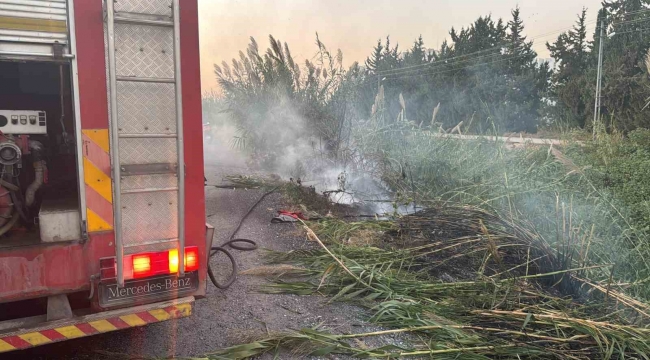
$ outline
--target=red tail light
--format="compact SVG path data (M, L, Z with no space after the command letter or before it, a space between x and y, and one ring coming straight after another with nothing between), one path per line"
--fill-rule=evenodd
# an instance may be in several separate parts
M133 277L136 278L148 277L156 274L152 267L152 260L153 254L139 254L132 256L132 261Z
M178 249L173 249L168 251L152 253L144 253L125 256L123 270L125 279L133 279L178 273L179 263L179 258ZM197 271L199 267L198 247L187 247L185 250L185 260L184 262L185 272ZM116 268L115 257L100 259L100 271L101 279L112 279L116 277Z
M196 247L192 247L194 248L186 248L185 259L185 271L188 272L195 271L199 269L198 252L198 248Z

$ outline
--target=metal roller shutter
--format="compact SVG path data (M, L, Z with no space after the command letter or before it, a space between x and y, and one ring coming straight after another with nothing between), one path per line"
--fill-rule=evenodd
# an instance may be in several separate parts
M0 0L0 58L45 58L53 56L56 52L68 53L67 0Z

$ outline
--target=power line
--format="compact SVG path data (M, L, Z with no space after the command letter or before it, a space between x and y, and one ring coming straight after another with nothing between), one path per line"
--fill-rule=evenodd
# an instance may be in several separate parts
M449 62L435 66L430 69L425 69L424 71L436 69L443 67L457 65L463 63L479 60L483 59L496 58L503 56L507 56L508 54L498 53L496 54L486 55L478 57L468 59ZM411 70L395 74L389 74L385 77L391 77L404 75L422 71L423 70ZM522 45L512 50L517 51L526 49L526 45ZM537 51L540 49L535 49L535 45L530 48L535 51ZM529 54L522 54L523 57Z
M516 58L514 56L507 59L498 60L493 62L487 62L439 72L419 72L419 70L408 70L411 69L417 69L427 67L431 67L434 69L441 67L456 65L469 61L474 61L480 59L492 58L505 55L501 53L486 55L465 60L453 61L452 60L463 58L475 54L477 54L497 49L501 49L505 46L499 46L483 50L446 59L441 59L430 63L395 69L388 70L379 74L383 74L391 79L398 79L408 77L427 75L434 75L472 67L492 64ZM640 21L638 20L650 21L650 18L645 19L640 19L630 20L614 23L611 25L623 25ZM530 41L548 36L567 29L573 29L573 27L558 30L534 37ZM645 28L622 32L617 32L616 35L619 35L650 30L650 28ZM625 13L620 15L627 16L641 13L650 12L650 9L646 9ZM361 87L376 81L373 79L360 83L354 87ZM591 25L598 21L585 22L585 25ZM438 66L431 66L443 62L445 63ZM410 73L418 71L418 73L409 75ZM392 74L385 73L392 71Z
M490 65L503 62L512 60L521 57L526 56L526 54L521 54L519 55L512 55L502 59L470 65L467 65L460 68L449 69L440 71L430 72L424 72L416 74L408 75L400 75L402 76L388 78L388 80L397 80L411 77L428 75L431 76L457 71L461 71L467 69L486 65ZM355 86L357 87L362 87L367 84L374 83L375 79L366 81Z
M456 58L442 59L434 64L432 63L427 64L430 69L424 69L426 70L437 69L437 68L466 62L473 61L481 59L495 57L499 57L507 54L500 52L498 53L492 54L475 57L463 60L452 61ZM380 74L387 77L392 76L397 76L421 71L421 69L412 69L398 72L390 74ZM521 45L513 49L509 49L516 51L525 49L527 46L527 44ZM536 44L530 47L532 50L539 51L539 49L535 49Z
M471 53L460 55L454 57L443 59L436 60L425 64L413 65L402 68L392 69L387 70L378 72L379 75L385 75L391 72L399 72L405 70L431 66L441 62L462 58L486 52L499 50L503 48L505 44L500 45L490 48L481 50Z
M420 72L418 69L418 73L409 75L413 71L405 72L406 73L390 74L386 75L389 79L394 80L406 77L420 76L429 74L434 75L441 73L446 73L451 71L462 70L468 67L472 67L476 66L485 65L501 62L528 55L528 54L513 55L509 56L501 53L498 54L486 55L479 57L464 60L449 62L427 70L437 70L442 67L456 65L470 61L476 61L476 60L492 58L503 56L508 56L508 58L495 61L490 61L478 64L469 65L464 67L440 71L432 72ZM365 81L355 86L360 87L371 83L375 83L375 78ZM523 46L516 49L523 49Z
M473 58L446 63L427 69L422 69L413 70L401 73L393 74L388 74L385 78L389 79L400 78L404 76L413 75L425 74L431 70L437 70L441 68L452 66L464 63L471 62L483 59L498 58L502 56L507 56L507 54L498 53L498 54L489 55Z
M465 54L450 58L437 60L429 63L416 65L395 69L391 69L377 72L379 76L392 75L391 73L401 73L406 70L432 66L440 62L462 58L487 52L504 48L509 44L504 43L494 47L477 51L472 53ZM538 35L532 37L527 41L532 41L547 37L565 31L574 29L574 25ZM617 15L624 16L628 16L643 13L650 12L650 8L624 13ZM641 19L629 20L612 23L612 25L623 25L635 22L650 20L645 18ZM594 20L585 22L585 24L587 30L587 25L597 24L598 20ZM597 26L595 28L590 30L594 30Z
M456 71L460 71L471 68L495 64L515 59L521 57L525 56L528 54L512 55L495 54L490 56L485 56L466 60L454 62L448 64L440 65L440 67L450 65L456 65L460 63L483 58L488 58L503 55L505 58L493 61L484 62L482 63L463 66L459 68L450 69L439 71L426 71L413 74L396 74L388 75L387 80L399 80L399 79L426 75L433 76ZM354 87L362 87L368 84L375 83L375 78L362 82ZM617 35L644 31L646 30L650 30L650 28L645 29L634 30L621 33L617 33Z
M646 27L646 28L639 29L626 31L622 32L616 32L615 35L620 35L633 33L638 32L640 33L646 31L650 31L650 27Z
M619 14L613 14L611 15L624 16L635 15L641 13L650 12L650 8L645 8L647 9L636 10L638 11L627 12Z
M637 19L624 21L617 22L610 24L613 26L626 25L636 23L641 23L650 21L650 17L646 17L646 18Z
M526 54L521 54L519 55L511 55L501 59L493 61L480 63L479 64L467 65L460 68L451 69L439 71L430 72L426 72L418 74L406 75L394 78L390 78L390 80L394 80L411 77L428 75L431 76L457 71L461 71L466 69L494 64L512 60L518 58L523 57L528 55Z
M486 55L469 59L449 62L447 62L451 59L443 59L444 64L441 64L432 68L437 69L441 67L457 65L463 63L470 61L476 61L476 60L493 58L501 56L508 56L501 53L496 54ZM387 74L388 79L398 79L404 77L420 76L421 75L433 74L434 75L439 73L437 72L422 72L418 69L414 70L410 70L391 74ZM645 29L640 29L623 32L617 32L616 34L618 35L649 30L650 28L643 28ZM487 63L475 64L478 65L485 65L490 64L494 62L485 62ZM622 22L618 24L624 24L628 22ZM523 49L523 47L519 47L516 49ZM452 69L455 70L462 70L463 68L458 69ZM650 19L646 19L644 20L650 21ZM533 46L532 50L536 50ZM519 56L526 56L524 54ZM500 60L496 62L502 62ZM425 65L431 65L430 63ZM431 68L426 70L432 70ZM418 73L410 74L414 72Z
M391 69L377 72L380 75L385 75L392 72L400 72L404 70L412 69L431 66L437 63L466 57L482 53L501 49L508 46L508 43L502 43L502 44L489 48L466 54L456 56L451 58L443 59L438 60L424 64L415 65L397 69ZM529 42L548 37L557 33L572 29L573 29L573 25L571 27L559 29L554 31L537 35L529 39L527 39ZM586 25L596 24L597 20L593 21L587 22L584 24Z
M422 72L424 70L415 70L416 74L410 74L415 71L410 71L403 73L389 74L384 77L384 80L389 79L393 80L402 78L407 77L423 75L427 74L426 70L436 70L441 67L456 65L469 61L473 61L484 58L491 58L504 55L500 53L498 54L488 55L475 58L457 61L444 64L440 64L440 65L431 69L427 69ZM362 86L371 83L375 83L375 79L371 79L360 84L357 86ZM461 70L462 68L458 69L453 70Z

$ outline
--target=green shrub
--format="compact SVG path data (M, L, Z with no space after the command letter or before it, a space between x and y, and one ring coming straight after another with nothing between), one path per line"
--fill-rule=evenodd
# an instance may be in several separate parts
M587 147L582 158L583 164L592 166L586 173L593 182L607 191L629 212L630 220L638 229L650 229L650 130L640 129L632 132L626 137L615 134L603 137L597 142Z

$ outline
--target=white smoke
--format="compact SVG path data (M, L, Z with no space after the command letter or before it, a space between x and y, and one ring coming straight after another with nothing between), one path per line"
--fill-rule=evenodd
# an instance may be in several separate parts
M334 159L323 140L313 135L308 122L286 102L282 102L264 114L264 119L254 131L254 136L249 136L244 141L254 139L270 150L262 154L253 154L248 149L252 146L237 147L237 139L245 135L230 113L224 110L225 105L204 109L204 118L209 118L212 126L212 140L205 144L205 164L226 168L227 172L235 174L263 172L274 174L287 181L291 179L295 182L299 180L305 187L314 187L318 193L326 193L334 203L345 204L367 203L367 209L380 214L391 212L395 209L390 203L389 191L377 180L363 171L355 171L347 161Z

